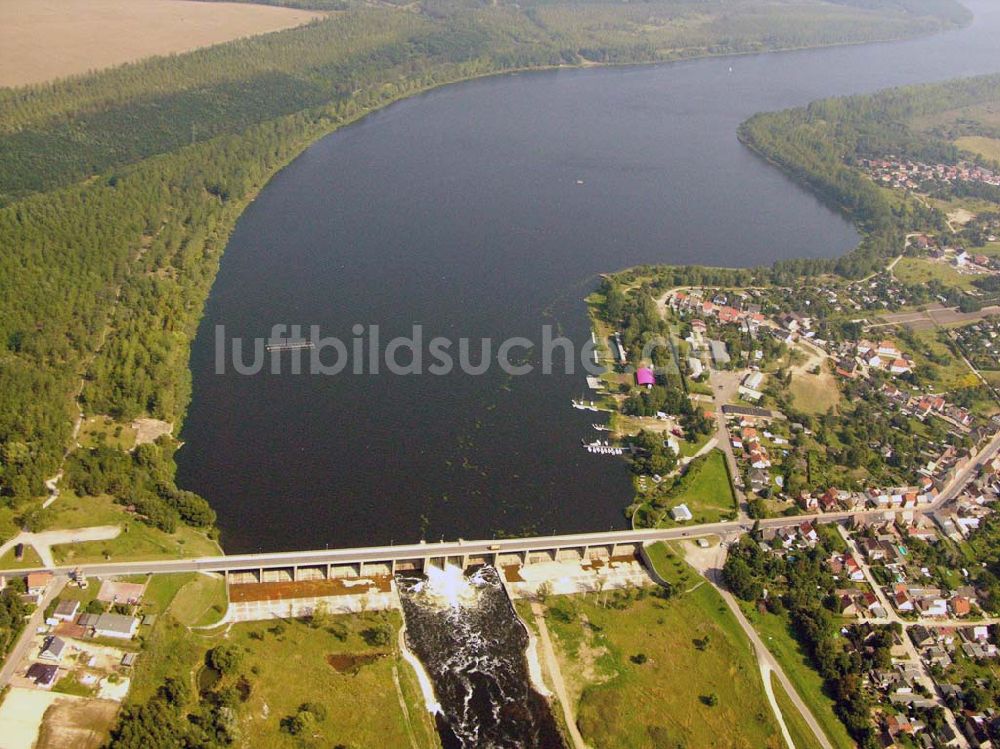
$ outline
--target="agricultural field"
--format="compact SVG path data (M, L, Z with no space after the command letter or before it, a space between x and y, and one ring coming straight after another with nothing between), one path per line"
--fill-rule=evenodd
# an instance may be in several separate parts
M261 5L170 0L33 0L29 4L18 0L0 0L0 86L21 86L84 73L152 56L182 52L235 39L297 26L323 15L317 12Z
M587 744L604 748L687 746L778 748L783 746L777 724L761 688L759 673L751 649L734 617L712 587L704 583L688 593L680 589L667 601L649 589L553 598L548 601L546 617L571 699L578 696L577 721Z

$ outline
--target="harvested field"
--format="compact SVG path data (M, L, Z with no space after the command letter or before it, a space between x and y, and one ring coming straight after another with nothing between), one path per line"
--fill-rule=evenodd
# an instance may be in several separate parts
M0 706L0 736L3 740L3 749L33 749L36 745L36 739L45 714L54 703L78 702L79 698L34 689L12 688Z
M318 598L342 595L362 595L368 592L387 593L391 591L392 578L388 576L374 576L358 579L340 579L244 584L234 584L229 587L230 602L235 604L262 601L285 600L308 598Z
M297 26L324 15L318 12L240 3L205 3L182 0L0 0L0 86L19 86L83 73L147 57L186 51L239 38Z
M45 712L36 749L98 749L105 741L118 709L118 703L106 700L76 700L56 702Z

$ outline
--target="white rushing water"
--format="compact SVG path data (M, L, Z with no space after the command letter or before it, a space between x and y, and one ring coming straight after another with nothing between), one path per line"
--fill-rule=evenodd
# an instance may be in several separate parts
M469 575L453 564L441 568L427 567L425 577L396 577L406 623L406 647L419 661L425 700L435 716L444 749L563 749L563 744L546 699L548 692L541 683L541 668L527 631L514 610L497 570L486 566Z

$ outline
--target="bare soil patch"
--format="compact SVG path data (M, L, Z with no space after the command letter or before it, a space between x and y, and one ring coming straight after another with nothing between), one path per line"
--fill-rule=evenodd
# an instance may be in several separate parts
M387 654L381 653L349 654L348 653L339 653L335 654L328 654L326 657L327 663L339 673L354 675L358 673L362 667L369 665L384 657Z
M240 38L297 26L323 15L317 12L270 6L236 3L196 2L185 0L0 0L0 86L19 86L80 74L147 57L187 51Z
M152 443L161 436L171 434L174 426L168 422L160 420L148 418L140 418L132 422L131 426L136 431L135 442L136 446L143 444Z

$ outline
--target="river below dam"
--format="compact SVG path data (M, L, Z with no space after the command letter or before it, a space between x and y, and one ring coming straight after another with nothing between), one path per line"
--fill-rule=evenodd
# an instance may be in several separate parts
M494 366L481 375L305 374L215 374L216 326L230 337L268 337L274 325L313 325L350 343L355 329L378 327L382 342L422 327L424 335L500 342L517 335L540 343L544 324L580 346L591 337L583 300L602 273L641 263L761 264L784 258L841 255L859 239L851 225L738 143L737 126L753 113L797 106L818 98L1000 70L1000 3L970 2L977 19L969 28L917 40L636 67L552 71L491 78L450 86L393 105L317 142L274 178L242 215L230 240L192 352L193 398L178 454L180 486L203 494L217 511L227 552L361 546L446 538L606 530L624 526L631 490L624 461L580 449L598 416L569 406L586 389L585 372L511 375ZM537 345L523 360L538 365Z
M495 568L485 566L466 575L460 567L448 566L443 569L427 567L427 577L396 577L406 623L406 647L419 658L434 688L435 718L443 749L561 749L565 747L546 698L533 687L526 654L529 638L515 612Z

